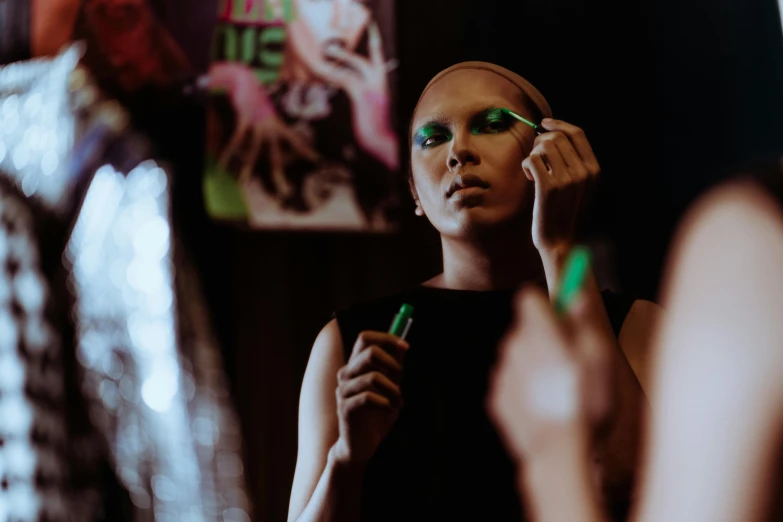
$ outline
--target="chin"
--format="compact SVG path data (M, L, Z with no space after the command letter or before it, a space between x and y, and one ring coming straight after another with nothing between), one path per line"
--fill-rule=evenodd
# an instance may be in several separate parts
M446 235L461 239L474 239L489 235L502 230L507 230L512 225L521 223L519 214L515 212L509 212L505 209L482 206L475 206L462 208L455 217L453 231L454 232Z

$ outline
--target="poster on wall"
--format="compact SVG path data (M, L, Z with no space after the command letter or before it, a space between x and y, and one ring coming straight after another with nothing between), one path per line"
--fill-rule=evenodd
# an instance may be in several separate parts
M209 214L216 219L240 222L259 229L298 229L388 231L394 228L399 199L399 141L393 120L394 90L394 0L220 0L212 45L212 60L208 77L210 95L207 110L207 141L204 195Z

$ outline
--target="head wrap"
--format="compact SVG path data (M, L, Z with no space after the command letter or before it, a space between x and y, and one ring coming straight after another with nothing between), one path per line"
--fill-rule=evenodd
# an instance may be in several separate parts
M505 78L518 87L539 110L544 118L552 118L552 112L548 103L540 91L529 82L517 74L503 67L488 62L472 61L459 63L447 68L436 75L425 87L413 112L414 115L419 104L424 95L433 84L448 74L455 71L467 69L474 70L486 70L501 76Z

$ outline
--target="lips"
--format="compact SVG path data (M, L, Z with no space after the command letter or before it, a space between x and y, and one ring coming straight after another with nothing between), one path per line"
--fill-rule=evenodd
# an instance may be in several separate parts
M338 49L347 50L347 44L344 39L338 38L330 38L324 42L322 49L323 57L328 61L339 64L341 62L333 56L333 52Z
M457 191L464 189L475 187L486 189L490 188L490 184L482 178L474 174L464 174L462 175L458 175L452 182L447 191L446 196L447 199L452 197Z

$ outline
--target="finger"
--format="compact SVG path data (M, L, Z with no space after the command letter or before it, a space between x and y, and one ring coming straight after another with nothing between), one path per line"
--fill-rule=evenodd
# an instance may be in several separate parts
M338 380L343 382L374 371L379 371L388 377L394 382L399 382L402 374L402 364L388 353L375 345L364 350L356 356L353 356L338 374Z
M558 322L547 294L538 288L531 287L522 289L518 294L516 300L516 311L517 321L524 332L532 342L531 347L541 347L547 350L557 343L547 342L562 337L561 326Z
M329 64L325 64L318 68L318 73L327 82L337 86L349 92L358 78L358 73L348 68Z
M582 295L574 304L573 310L569 315L576 341L576 351L580 366L585 377L582 383L583 388L582 393L588 415L593 418L602 418L609 412L613 410L613 403L616 398L614 391L614 384L617 379L615 361L612 356L615 341L607 336L605 332L591 316L586 298Z
M526 435L529 431L529 415L526 409L525 382L527 378L524 367L513 364L507 364L503 366L499 366L492 377L491 390L487 399L486 408L488 415L495 425L498 434L503 444L514 458L521 458L520 449L520 441L526 439Z
M517 312L524 318L526 331L515 359L513 365L525 369L524 388L523 396L528 410L535 415L548 420L566 421L574 418L578 411L579 397L578 389L579 385L577 360L580 355L570 350L571 345L566 339L564 327L556 317L546 294L538 288L524 290L519 294Z
M552 132L545 135L555 144L567 166L569 176L572 181L579 181L586 180L589 176L585 165L567 135L561 132Z
M371 346L375 345L384 349L392 355L395 359L400 360L401 354L409 349L409 344L405 341L396 336L383 332L367 330L360 332L353 347L352 356Z
M588 360L594 357L604 357L607 352L607 344L611 342L607 337L602 323L597 318L583 289L568 308L565 318L573 335L577 340L577 345L581 356Z
M570 333L576 356L587 377L586 384L592 388L585 396L594 398L594 404L590 407L595 407L597 412L608 405L611 398L611 380L613 376L611 352L616 342L612 337L608 336L604 324L596 314L583 287L572 302L563 318Z
M529 179L535 183L537 194L551 186L552 182L552 179L546 164L541 156L540 152L534 150L523 162L523 168L528 176Z
M542 151L542 155L549 169L549 174L560 184L567 182L570 178L568 171L568 167L559 149L552 139L540 139L537 146Z
M378 26L376 22L373 22L369 27L368 31L369 35L369 53L370 59L374 66L379 67L385 66L385 61L381 34Z
M505 336L502 342L502 356L498 359L498 363L502 365L501 375L504 376L510 373L518 373L517 378L521 378L529 372L530 368L530 360L535 358L533 352L537 347L531 343L536 326L527 324L526 320L516 320ZM521 306L516 306L516 315L521 317L522 313Z
M585 294L584 287L579 292L573 299L567 310L566 315L568 319L575 324L579 324L587 320L590 311L589 306L589 302Z
M527 372L528 368L525 360L526 356L525 352L528 348L528 343L525 342L527 334L519 323L516 321L501 342L501 353L497 360L493 377L499 390L515 386L522 377L523 379Z
M579 127L560 120L545 118L542 122L542 126L546 129L552 131L560 131L567 135L577 152L590 172L591 176L597 176L600 172L600 166L592 148L583 130Z
M380 372L372 372L364 374L345 382L338 387L338 392L342 398L348 398L366 391L370 391L388 398L393 402L398 401L401 397L401 390L399 386L391 381L387 376Z
M372 66L368 60L357 54L348 51L338 46L330 46L325 53L327 57L332 58L346 65L358 73L367 77Z
M314 150L292 129L281 123L278 132L283 135L292 147L294 149L302 156L313 162L318 162L320 158L319 154Z
M263 147L264 136L263 132L258 129L254 129L252 136L252 142L246 163L246 168L252 172L255 168L262 145Z
M528 166L527 160L524 160L522 164L522 169L527 179L532 182L534 181L534 177L532 172L530 168Z
M373 392L365 391L346 400L343 407L346 414L350 414L357 410L365 408L371 408L392 410L393 406L388 398Z
M272 168L272 172L276 175L283 175L284 168L283 167L283 162L282 155L280 147L279 140L276 136L270 136L269 140L270 152L270 160Z
M490 375L488 394L486 398L485 407L490 417L496 425L504 425L504 414L507 409L506 405L509 395L516 395L513 392L509 393L509 381L508 376L515 369L499 362Z

